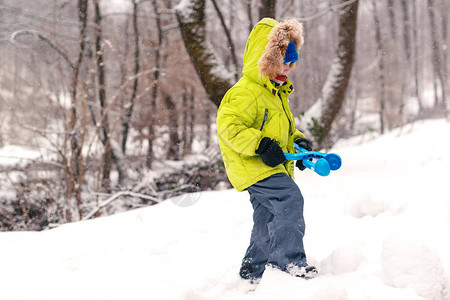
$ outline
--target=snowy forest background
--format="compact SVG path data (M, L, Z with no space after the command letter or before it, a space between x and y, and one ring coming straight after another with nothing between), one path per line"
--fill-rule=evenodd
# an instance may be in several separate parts
M298 119L298 128L316 141L317 148L327 149L340 139L371 132L383 133L418 119L449 116L448 50L450 3L444 0L272 0L34 0L0 0L0 230L39 230L61 224L157 203L171 196L189 192L229 187L221 160L215 133L215 114L222 94L239 78L246 39L253 25L262 17L267 16L282 20L288 17L298 17L304 24L305 40L296 69L289 75L296 89L290 100L291 110Z

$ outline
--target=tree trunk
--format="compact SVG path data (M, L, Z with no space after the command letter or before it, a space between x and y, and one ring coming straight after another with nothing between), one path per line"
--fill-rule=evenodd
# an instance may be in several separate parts
M121 145L118 145L118 147L112 147L113 159L118 171L118 180L119 186L123 185L123 184L127 177L126 167L124 163L124 152L127 148L123 148L123 140L128 138L126 138L122 134L122 140ZM123 60L120 65L120 87L124 86L126 83L127 72L126 70L127 58L129 51L130 38L128 32L128 27L130 22L127 20L125 27L123 30L124 34L124 47ZM124 90L120 97L120 109L122 113L127 110L128 100L128 95L125 90ZM123 118L122 120L122 130L123 128Z
M395 40L397 31L397 27L395 23L395 17L394 0L388 0L388 5L389 21L391 33L392 38Z
M191 88L189 89L185 89L183 95L183 106L184 110L183 111L183 130L182 134L183 140L183 155L192 154L192 145L194 132L193 131L194 118L193 101L193 89Z
M110 141L110 135L109 120L107 110L107 103L105 85L105 70L103 56L103 52L104 50L102 45L103 41L102 30L102 19L100 7L98 0L94 0L94 22L96 25L95 54L95 59L96 63L98 80L98 88L97 88L100 107L100 113L101 139L104 146L104 150L102 162L102 175L101 186L104 191L110 192L110 174L112 169L113 157Z
M320 120L313 129L318 146L321 148L330 146L331 142L329 135L331 131L332 125L340 110L344 101L347 88L349 82L354 61L357 23L357 15L359 0L350 3L342 9L339 13L338 46L336 52L336 56L331 67L321 93L322 108L322 115ZM349 2L346 0L341 0L341 3Z
M274 18L275 20L276 14L276 10L275 12L276 6L276 0L261 0L261 5L259 9L259 19L266 18L264 17Z
M434 13L434 4L433 0L428 0L428 9L430 25L432 44L432 59L433 71L438 80L440 85L441 95L441 102L438 101L437 88L436 81L435 84L435 89L436 93L435 97L435 108L439 108L441 104L445 111L446 116L447 115L446 90L447 83L445 81L444 69L441 62L442 62L441 43L439 43L438 30Z
M182 2L184 5L175 7L175 11L184 43L195 69L210 99L215 105L219 106L222 99L229 88L231 88L234 76L226 70L223 64L215 54L206 36L206 31L205 0L191 0Z
M442 52L443 58L442 69L444 86L444 90L446 105L447 119L450 119L450 108L449 87L449 83L448 68L449 70L448 61L448 54L449 50L448 39L448 19L450 11L450 5L445 0L441 0L441 9L442 31Z
M403 39L404 49L406 57L407 63L409 64L411 56L411 40L410 36L411 32L411 26L409 16L408 4L410 4L411 3L405 0L401 0L401 3L403 15L403 26L404 30L403 35Z
M403 48L405 55L404 65L403 72L403 76L400 100L399 115L400 124L395 124L402 126L405 122L405 114L404 110L406 105L405 104L410 96L411 79L410 79L412 71L411 64L411 32L410 15L408 7L409 3L405 0L401 0L401 5L403 28Z
M138 76L140 69L140 56L139 37L139 33L137 19L137 14L138 4L136 0L132 0L133 8L133 14L132 21L133 19L134 42L134 73L135 77L132 90L132 94L129 103L126 107L127 107L122 124L122 142L121 146L123 155L126 153L126 147L128 136L130 124L133 112L134 104L136 98L139 80L139 76Z
M423 107L421 94L420 90L419 79L419 45L417 32L416 28L418 28L417 15L417 0L414 0L412 4L412 21L414 30L412 30L412 42L414 51L413 64L413 69L415 85L415 90L414 92L417 100L419 111L418 113L419 115L423 113Z
M79 36L79 47L78 58L75 64L73 64L71 86L71 103L68 130L71 134L69 139L71 152L69 170L67 175L67 192L66 215L66 219L69 223L73 220L72 205L72 197L74 197L78 209L79 217L81 218L82 211L81 210L81 198L82 180L84 175L82 153L82 134L79 128L77 128L78 115L77 108L77 90L81 65L83 61L86 43L87 20L88 6L88 0L78 0L77 8L78 10L78 18L80 23Z
M191 153L187 143L188 138L188 134L189 114L188 99L187 95L187 91L188 90L184 89L182 97L182 105L183 109L182 114L183 112L182 131L182 135L181 133L182 139L182 146L183 144L182 152L182 156L184 156Z
M166 95L165 99L167 110L168 108L169 116L168 120L169 122L169 135L168 150L167 159L172 160L180 160L180 145L181 143L179 135L179 130L178 113L176 105L171 95Z
M207 104L205 107L205 148L206 149L208 149L210 147L211 143L211 113L212 113L210 108Z
M378 83L380 86L380 98L379 113L380 129L380 133L383 134L385 129L386 119L386 103L385 80L385 76L384 78L385 70L385 61L382 37L381 36L381 24L378 15L376 5L376 0L372 0L373 10L373 15L375 27L375 36L377 52L377 57L379 57L378 70Z
M195 117L196 115L194 110L195 100L195 90L193 89L191 89L190 98L190 118L189 131L190 133L188 143L190 145L191 153L192 151L192 145L194 141L195 131L195 124L196 122Z
M252 30L254 25L254 23L252 15L252 0L246 0L246 5L247 11L246 9L248 19L249 21L249 28L248 26L249 33L249 35Z
M155 48L155 68L153 74L153 84L152 88L149 119L148 132L148 140L147 138L148 145L146 161L146 167L151 168L154 157L153 148L153 144L155 137L155 129L154 125L155 119L153 114L156 112L156 103L158 95L158 81L160 76L161 60L161 49L163 41L163 33L162 28L161 17L160 12L158 8L158 4L156 0L152 0L152 3L154 11L158 37L158 43Z

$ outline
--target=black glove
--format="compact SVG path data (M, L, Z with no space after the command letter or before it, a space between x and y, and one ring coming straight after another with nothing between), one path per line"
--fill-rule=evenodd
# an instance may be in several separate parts
M312 142L305 138L300 138L295 141L296 144L301 147L308 151L312 151Z
M300 138L295 141L296 144L308 151L312 151L312 142L305 138ZM306 168L303 164L302 160L298 160L296 163L296 167L301 171L305 170Z
M263 137L261 141L257 150L256 149L256 154L260 155L263 162L270 167L274 167L286 161L283 151L276 140L271 139L267 137Z

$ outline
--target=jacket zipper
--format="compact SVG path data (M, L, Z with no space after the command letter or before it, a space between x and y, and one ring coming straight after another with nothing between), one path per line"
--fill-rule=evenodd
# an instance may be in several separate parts
M286 117L287 117L289 124L289 133L290 133L292 128L292 124L290 119L286 111L284 103L282 98L279 92L278 91L278 96L281 102L283 109L284 112Z
M268 110L266 107L264 114L264 116L263 121L261 126L260 131L262 131L264 126L268 119Z

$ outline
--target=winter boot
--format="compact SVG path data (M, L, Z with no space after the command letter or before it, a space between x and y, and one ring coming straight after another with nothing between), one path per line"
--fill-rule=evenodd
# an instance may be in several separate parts
M250 259L244 259L242 262L242 263L239 274L241 278L245 280L251 284L259 284L261 278L252 276L252 274L254 271L252 264Z
M307 279L311 279L317 276L318 275L318 271L316 267L307 265L303 267L295 266L291 266L287 268L288 273L292 275L293 276L302 278Z

